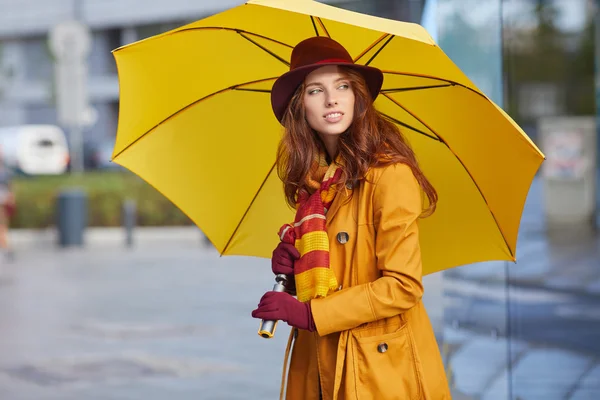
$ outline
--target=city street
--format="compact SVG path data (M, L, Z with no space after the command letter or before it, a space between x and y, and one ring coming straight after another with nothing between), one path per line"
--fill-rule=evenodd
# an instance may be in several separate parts
M280 324L273 340L264 340L257 335L258 322L249 315L264 292L271 289L274 281L267 260L219 256L215 251L198 246L182 245L170 241L129 251L117 246L65 251L50 249L19 252L15 263L4 266L0 292L0 400L137 399L272 399L278 397L283 355L289 330L286 324Z
M16 231L10 236L16 249L16 261L0 265L0 400L31 400L244 399L269 399L278 398L282 364L289 327L280 323L275 339L265 340L257 335L258 322L249 316L264 292L274 286L269 260L244 257L220 257L195 227L135 229L135 247L127 250L122 229L87 229L85 249L58 249L55 231ZM527 400L596 400L600 391L600 273L598 267L600 236L557 240L544 235L540 181L535 181L525 210L516 264L492 262L460 267L425 278L425 303L440 342L455 399L504 400L512 387L512 397ZM507 270L511 285L505 286Z
M35 245L24 243L16 233L16 262L3 264L0 285L0 398L9 400L134 399L240 399L277 398L284 350L290 328L280 323L275 339L266 341L257 335L258 322L249 316L263 293L272 287L273 281L268 260L243 257L220 257L193 228L138 231L137 247L126 249L119 231L90 230L87 248L62 250L53 246L49 236L39 232ZM512 339L506 340L506 287L492 283L484 284L474 278L502 272L502 265L492 263L470 267L462 267L445 278L426 277L426 303L446 357L453 390L472 399L494 400L506 398L509 382L506 375L511 368L515 393L523 399L595 399L599 389L600 323L598 296L557 291L551 288L510 287ZM569 365L568 373L555 373L563 365ZM506 362L510 351L512 363Z

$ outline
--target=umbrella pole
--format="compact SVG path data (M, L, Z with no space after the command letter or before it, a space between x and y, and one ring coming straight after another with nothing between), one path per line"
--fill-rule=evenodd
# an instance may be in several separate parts
M259 336L269 339L273 337L275 332L278 321L274 320L261 320L260 328L258 332ZM278 292L285 292L285 286L287 283L287 278L285 274L278 274L275 278L276 283L273 288L273 291Z

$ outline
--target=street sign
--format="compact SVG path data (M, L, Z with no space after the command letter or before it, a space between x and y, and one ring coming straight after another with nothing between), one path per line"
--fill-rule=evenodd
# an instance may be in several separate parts
M49 45L55 60L54 76L55 80L55 91L57 118L59 124L69 129L72 153L72 171L79 172L84 170L83 157L83 146L82 129L90 124L94 119L95 111L90 108L88 94L88 68L87 61L91 48L91 35L87 26L77 21L67 21L54 26L49 33Z
M87 85L88 69L87 60L91 47L91 36L87 27L78 21L68 21L57 25L50 30L49 41L50 47L55 59L55 76L56 104L59 123L67 127L82 127L89 104Z

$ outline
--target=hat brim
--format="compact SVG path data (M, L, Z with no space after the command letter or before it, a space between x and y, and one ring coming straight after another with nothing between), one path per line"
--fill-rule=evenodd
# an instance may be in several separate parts
M322 63L309 65L297 68L282 75L277 79L273 85L271 92L271 102L273 111L278 121L281 123L289 103L298 87L311 72L322 67L331 65L340 66L352 69L361 74L365 80L373 101L377 98L381 89L383 81L383 73L379 69L358 64L337 62Z

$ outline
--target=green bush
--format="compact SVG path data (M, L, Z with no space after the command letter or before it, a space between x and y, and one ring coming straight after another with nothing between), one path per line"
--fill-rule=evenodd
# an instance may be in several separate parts
M57 195L63 190L72 188L81 189L87 193L88 203L88 226L120 226L123 201L130 198L136 202L137 210L137 225L142 226L163 226L192 225L190 219L158 191L138 177L128 171L108 172L91 172L79 175L72 175L68 174L57 176L29 177L18 177L13 180L13 188L16 198L17 207L16 212L11 221L11 226L15 228L44 228L55 224L56 204Z

